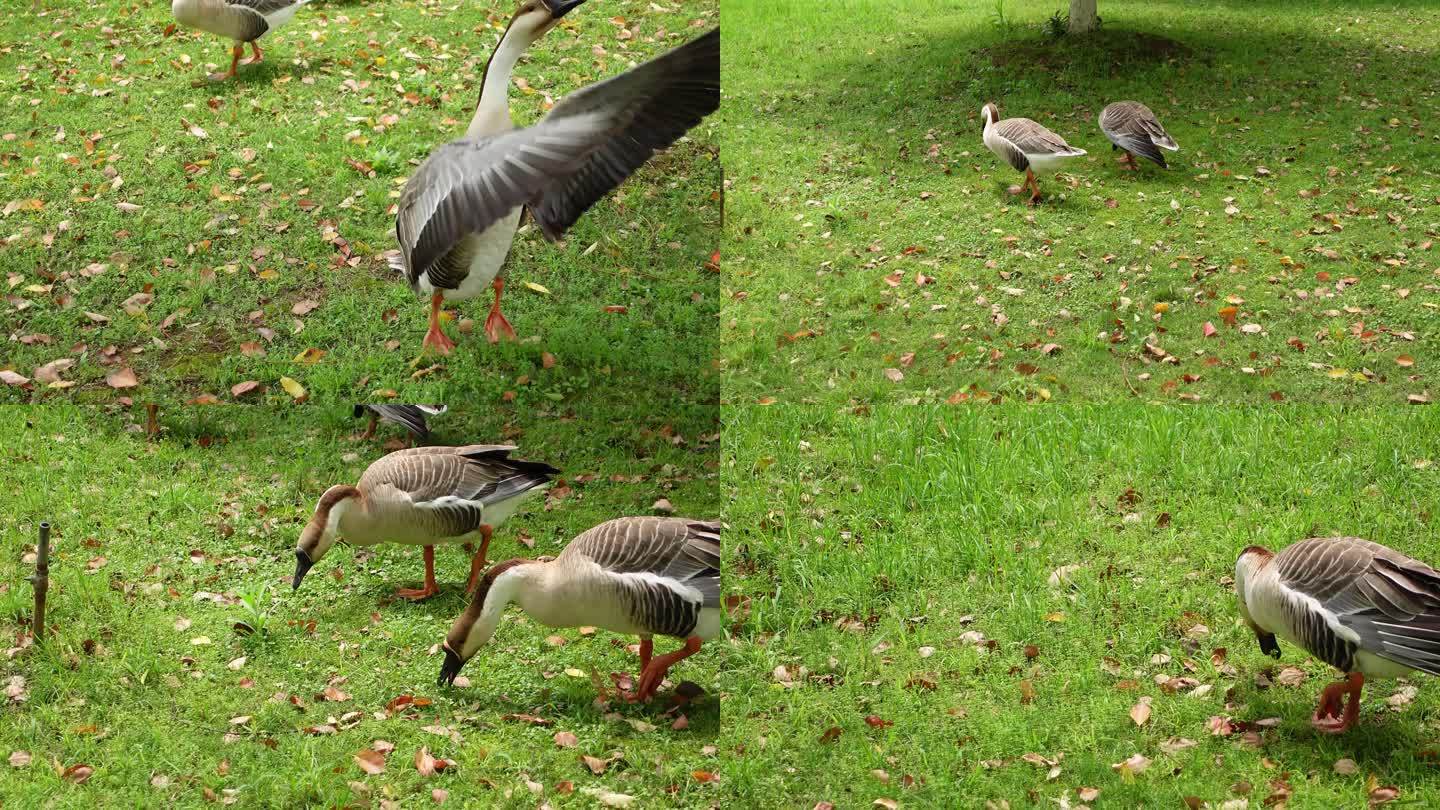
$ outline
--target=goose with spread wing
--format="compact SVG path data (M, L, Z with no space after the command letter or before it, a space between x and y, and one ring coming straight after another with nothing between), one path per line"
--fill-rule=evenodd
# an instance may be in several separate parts
M1029 202L1033 206L1041 198L1035 172L1055 172L1069 159L1087 154L1085 150L1070 146L1063 138L1037 122L1027 118L1012 118L1001 120L995 103L986 103L982 108L983 127L982 140L987 148L1018 171L1027 173L1024 187L1032 190Z
M499 563L484 574L467 610L454 622L442 645L444 660L438 682L452 684L462 668L493 635L508 604L515 602L535 621L551 627L597 626L618 633L639 635L641 669L634 698L641 701L655 695L673 664L699 651L702 643L720 633L720 522L670 517L625 517L600 524L574 538L552 562L517 559ZM655 656L652 641L657 634L686 640L680 650Z
M353 418L369 415L369 421L366 430L354 438L362 441L372 438L380 421L388 422L402 426L418 440L426 440L429 436L428 417L440 416L449 409L444 405L396 404L355 404L353 411Z
M484 327L491 343L515 334L500 310L505 261L519 226L522 208L529 211L544 236L556 241L584 212L648 161L658 151L667 148L719 106L720 77L718 28L647 63L566 96L536 125L516 131L511 124L506 93L510 72L521 53L579 1L537 0L525 4L511 23L487 67L481 96L465 138L437 147L406 184L398 207L396 229L401 252L391 261L417 293L430 296L431 316L424 346L446 355L455 345L441 330L440 315L444 300L472 298L491 286L495 297Z
M434 574L434 545L464 543L478 537L482 545L472 560L468 589L473 589L484 563L492 533L526 500L544 490L559 470L545 463L510 458L513 446L472 445L455 447L421 447L390 453L370 465L355 486L335 485L325 491L298 540L293 588L298 589L307 573L341 537L354 545L367 546L388 542L424 546L425 578L423 588L398 590L397 597L419 600L439 593Z
M225 80L234 76L244 51L244 44L250 44L254 56L244 64L262 61L263 57L258 45L258 39L268 32L279 28L289 22L298 10L312 0L172 0L172 14L177 23L234 40L232 62L227 72L210 76L215 80Z
M1276 553L1255 545L1245 549L1236 561L1235 580L1241 617L1255 634L1264 653L1279 658L1278 635L1346 674L1346 678L1325 688L1311 722L1319 732L1335 734L1351 728L1357 721L1361 688L1367 678L1393 678L1417 670L1440 676L1440 573L1428 565L1385 546L1355 537L1305 539Z

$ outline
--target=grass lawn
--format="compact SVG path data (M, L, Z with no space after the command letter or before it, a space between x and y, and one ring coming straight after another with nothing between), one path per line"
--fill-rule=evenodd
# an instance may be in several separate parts
M1248 402L1276 399L1387 403L1432 395L1440 338L1436 330L1440 178L1436 172L1440 12L1430 3L1135 2L1099 0L1103 29L1091 40L1047 44L1038 27L1063 1L1004 0L1009 33L993 22L995 3L918 0L899 8L882 0L788 3L727 0L722 124L727 188L721 354L729 402L928 402L967 398ZM995 101L1003 115L1034 118L1089 152L1058 179L1040 179L1047 198L1033 209L1006 191L1023 178L982 146L980 106ZM1145 101L1182 146L1167 172L1148 164L1137 175L1120 171L1095 119L1105 104L1122 98Z
M641 395L664 402L715 398L719 274L707 264L719 241L721 173L714 127L709 121L586 214L562 246L547 245L532 226L516 240L504 304L521 341L491 347L480 329L489 301L459 302L448 331L462 344L448 359L430 355L415 368L428 310L382 259L395 245L393 208L406 178L434 146L462 135L472 113L484 64L517 3L317 0L261 43L267 59L225 84L203 82L204 74L229 65L229 43L212 35L180 28L168 36L169 2L42 2L47 11L35 16L25 8L0 22L0 278L4 284L1 368L32 378L47 363L70 360L57 388L38 378L32 390L0 385L0 401L108 403L120 395L177 403L207 394L230 401L235 384L256 382L243 401L289 401L280 378L292 378L319 402L397 393L408 402L469 398L492 403L514 390L517 406ZM566 17L518 67L510 104L517 123L530 124L564 94L659 54L717 24L718 0L655 4L639 0L595 0ZM115 392L105 379L129 367L138 385Z
M326 485L354 481L395 429L366 444L347 439L358 426L343 408L172 408L163 413L163 440L147 443L128 410L56 406L0 408L0 489L8 493L0 535L0 621L6 626L0 659L0 801L6 807L204 805L208 799L242 806L431 806L433 790L448 791L448 806L595 807L594 791L631 795L643 806L709 806L718 788L692 774L719 770L715 750L721 720L715 683L723 646L714 644L672 670L672 680L697 682L707 693L683 711L668 713L670 689L653 704L597 706L591 675L634 670L633 637L541 628L513 609L491 645L466 666L469 688L436 687L442 657L432 652L463 607L467 559L456 549L436 552L441 595L419 604L388 601L396 586L415 587L424 573L419 550L395 546L333 551L294 593L289 586L296 537ZM509 440L563 470L567 489L533 501L496 533L491 559L557 553L574 534L611 517L646 513L663 496L683 515L718 515L718 442L713 423L691 418L581 421L541 412L530 422L459 408L434 422L437 442ZM42 646L21 647L31 612L28 553L45 518L55 525L48 614L53 633ZM353 757L380 739L393 744L384 773L367 776ZM414 759L420 749L455 762L454 771L421 776ZM57 774L53 764L94 768L80 785ZM265 623L265 632L245 636L231 628L239 620ZM404 694L417 700L386 715L386 704ZM556 743L559 731L575 735L571 748ZM595 757L596 775L580 756Z
M1312 535L1359 534L1436 562L1433 506L1440 498L1440 422L1426 410L1181 408L1129 405L972 409L883 407L868 419L788 406L740 408L726 417L722 488L733 533L725 590L740 615L722 677L727 793L739 807L860 807L887 798L909 807L1078 806L1082 788L1099 789L1095 806L1175 808L1191 796L1217 807L1255 807L1288 789L1290 808L1364 807L1371 784L1398 788L1401 800L1432 807L1440 790L1440 685L1420 675L1416 693L1393 681L1367 685L1360 726L1340 738L1318 736L1307 722L1331 670L1288 645L1274 662L1239 621L1229 580L1240 548L1256 543L1278 548ZM1124 776L1111 767L1138 754L1151 762Z

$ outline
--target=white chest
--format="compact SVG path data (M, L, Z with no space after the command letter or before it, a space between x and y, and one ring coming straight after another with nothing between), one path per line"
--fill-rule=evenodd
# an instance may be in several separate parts
M445 300L463 300L475 297L485 291L499 274L507 258L518 227L522 209L517 208L482 232L469 235L465 238L471 242L472 257L467 274L457 289L443 290ZM419 279L419 286L422 294L429 295L435 290L426 275Z

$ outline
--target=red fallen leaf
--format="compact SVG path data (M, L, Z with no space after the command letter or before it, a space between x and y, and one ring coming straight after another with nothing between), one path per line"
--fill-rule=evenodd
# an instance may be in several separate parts
M876 715L871 714L864 718L866 723L873 728L884 728L894 725L893 721L886 720Z
M898 287L903 279L903 274L901 271L897 271L883 278L884 282L891 287Z
M1402 354L1396 357L1395 361L1398 366L1407 368L1412 366L1416 363L1412 356Z
M257 381L252 380L239 383L235 385L230 389L233 396L238 398L256 391L261 388L261 384Z
M376 775L384 772L386 766L384 754L370 749L364 749L357 753L354 758L358 766L367 774Z
M1016 372L1023 375L1032 375L1039 371L1038 367L1033 364L1021 362L1014 367Z
M385 711L392 714L399 708L410 704L414 702L414 697L408 694L403 694L393 699L386 704Z
M65 779L78 784L82 783L89 779L94 772L94 768L87 764L80 763L66 767L60 776Z
M106 377L106 384L115 389L119 389L135 387L139 384L134 372L128 366L113 372Z
M701 770L692 771L692 776L697 782L708 783L718 781L719 777L718 775L711 772Z
M1202 327L1202 336L1207 338L1215 335L1218 331L1212 322L1206 321Z
M581 760L586 767L596 776L603 775L608 768L609 761L588 755L582 755Z
M1378 786L1371 789L1368 794L1368 802L1370 807L1375 807L1392 801L1399 797L1400 791L1396 788L1392 786Z
M543 369L549 369L554 367L557 362L556 358L550 352L543 352L541 360Z
M552 725L552 721L544 718L528 714L523 714L518 713L504 715L503 719L513 720L539 726L547 726Z
M628 312L628 307L624 305L607 305L603 307L603 311L607 313L620 314L624 314Z
M559 747L566 748L573 747L578 744L578 738L571 732L566 731L556 732L553 738L554 743Z
M837 726L832 726L823 733L819 739L820 743L833 743L842 735L843 729Z
M1218 312L1223 321L1229 326L1235 326L1238 313L1238 307L1233 305L1220 308Z
M165 27L163 31L163 36L167 38L173 35L177 27L176 23L171 23Z

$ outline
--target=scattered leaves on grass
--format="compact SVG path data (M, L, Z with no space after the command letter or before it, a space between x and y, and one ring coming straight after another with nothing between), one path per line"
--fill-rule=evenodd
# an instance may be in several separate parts
M1339 775L1353 775L1359 772L1358 764L1352 759L1347 758L1343 758L1336 761L1333 766L1333 771Z
M1148 696L1144 696L1130 709L1129 715L1133 722L1138 726L1143 726L1150 718L1152 711L1151 705L1152 699Z
M554 735L553 740L556 746L563 748L575 747L578 743L578 738L574 733L566 731L560 731Z
M139 383L133 370L129 367L125 367L107 374L106 381L107 385L114 389L122 389L136 387Z
M304 401L308 395L306 389L297 381L287 376L281 376L279 382L283 390L298 402Z
M636 800L633 796L626 794L611 791L607 789L598 787L583 787L580 791L593 797L601 804L607 807L614 807L621 808L628 807Z
M604 775L611 761L588 755L581 755L580 760L595 776Z
M232 386L230 390L233 397L239 398L255 392L261 389L261 384L257 381L250 380L242 382Z
M1123 780L1129 781L1139 774L1144 772L1151 765L1151 760L1137 752L1129 758L1122 762L1113 764L1112 769L1118 772Z
M437 758L431 755L427 747L423 747L415 753L414 763L417 770L422 776L430 776L434 774L454 767L455 763L449 759Z
M357 764L366 774L376 775L384 772L386 767L385 754L372 749L363 749L353 756Z
M83 783L89 779L94 773L94 768L87 764L80 763L69 766L63 769L60 774L62 778L77 784Z

